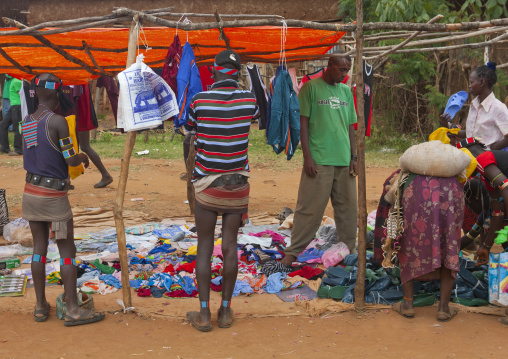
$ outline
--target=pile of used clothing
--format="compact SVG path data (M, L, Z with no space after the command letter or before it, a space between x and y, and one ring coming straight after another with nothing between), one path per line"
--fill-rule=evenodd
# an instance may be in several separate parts
M485 265L478 267L471 260L460 258L460 270L455 281L451 297L452 302L468 306L482 306L488 304L488 267ZM365 283L365 302L373 304L392 304L402 300L403 296L402 287L400 281L400 268L385 269L374 262L372 257L372 253L368 253ZM327 268L321 286L318 291L318 297L323 298L331 298L348 303L353 303L355 299L355 286L358 280L357 275L357 264L358 258L357 254L347 255L341 265ZM440 295L440 288L439 281L420 282L414 281L414 307L433 305Z

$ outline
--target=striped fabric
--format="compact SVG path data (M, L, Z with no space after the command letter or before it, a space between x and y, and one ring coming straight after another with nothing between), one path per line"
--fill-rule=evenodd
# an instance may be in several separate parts
M226 187L210 187L200 192L195 194L196 202L203 208L220 213L247 213L248 207L250 189L250 185L247 183L245 184L230 185Z
M196 162L193 174L192 181L204 176L244 170L249 170L248 159L248 143L251 120L257 117L259 112L254 95L248 91L240 90L237 82L233 80L225 80L213 84L210 91L197 94L191 101L188 123L186 127L189 131L196 128Z
M30 148L34 146L37 146L38 142L37 141L37 126L38 122L37 121L33 121L31 122L25 123L21 125L23 137L26 144L27 148Z

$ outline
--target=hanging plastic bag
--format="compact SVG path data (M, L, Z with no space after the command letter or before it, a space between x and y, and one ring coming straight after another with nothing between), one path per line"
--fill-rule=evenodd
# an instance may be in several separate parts
M120 86L118 109L118 128L122 128L126 131L130 131L153 128L162 124L162 122L179 113L175 96L172 90L167 83L143 62L143 54L138 55L135 63L127 69L118 74L118 78Z
M491 304L508 306L508 253L504 252L495 254L490 253L489 264L489 300Z

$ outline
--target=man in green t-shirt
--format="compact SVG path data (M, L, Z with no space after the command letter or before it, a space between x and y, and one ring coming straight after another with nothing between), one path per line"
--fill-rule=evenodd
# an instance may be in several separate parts
M6 153L10 153L10 148L8 138L8 129L12 124L14 132L14 151L9 154L12 155L22 155L23 150L22 143L22 138L19 129L19 124L21 121L21 104L19 92L22 87L22 82L14 77L11 81L9 88L9 93L10 109L0 124L0 151Z
M4 84L2 96L2 118L5 118L10 108L9 89L12 79L12 77L8 75L5 75L5 79Z
M300 132L304 163L301 177L290 245L285 251L285 256L281 262L286 265L290 265L312 240L320 226L325 209L330 199L334 210L334 216L339 240L345 243L351 251L355 248L357 221L357 197L356 182L357 162L354 125L357 120L353 96L349 87L341 83L351 68L351 57L330 57L327 69L321 78L314 79L305 83L299 94L301 127Z

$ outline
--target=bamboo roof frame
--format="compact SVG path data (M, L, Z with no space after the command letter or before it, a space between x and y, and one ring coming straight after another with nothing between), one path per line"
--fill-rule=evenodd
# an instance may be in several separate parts
M91 48L83 41L82 46L56 46L42 36L62 33L129 21L131 26L127 49L116 49L112 52L128 51L127 68L135 61L137 39L133 36L136 24L139 20L156 25L179 29L185 31L205 29L218 29L227 47L231 47L223 29L239 27L266 26L280 26L283 19L288 27L297 27L311 29L353 33L355 35L329 45L357 45L346 53L337 56L355 56L357 84L356 92L363 93L364 89L363 76L363 60L380 60L375 68L379 68L387 59L389 54L418 52L443 51L461 48L481 48L503 40L508 37L508 18L481 21L446 24L436 23L442 16L437 16L426 23L383 22L363 24L363 0L356 0L357 24L322 23L309 21L285 19L275 15L218 14L215 8L215 14L175 13L173 7L143 11L138 11L125 8L115 8L112 14L108 15L68 20L47 22L28 27L14 20L3 18L4 22L20 29L0 32L0 54L17 69L29 74L34 74L36 70L51 70L46 68L28 68L18 63L7 54L3 48L13 46L21 46L26 44L3 44L1 40L2 36L27 35L35 37L42 45L31 44L27 47L50 47L68 60L77 64L76 69L85 69L92 74L107 75L112 76L114 72L107 72L108 66L99 66L90 51L113 51L109 49ZM121 266L127 268L125 233L122 213L130 159L136 137L136 131L128 132L122 157L121 171L114 210ZM357 145L359 178L358 188L359 220L358 277L365 277L366 257L366 230L367 226L365 160L365 136L357 136ZM447 43L495 33L503 33L488 41L423 48L413 47L442 43ZM362 312L365 308L364 295L364 281L358 281L355 290L355 307ZM214 18L216 22L192 23L179 23L162 17L201 17ZM122 288L125 307L131 307L131 296L127 270L122 272ZM66 51L70 49L84 51L92 61L93 67L75 58ZM364 42L369 42L402 39L400 43L389 46L363 48ZM358 133L365 133L364 111L358 111ZM288 62L308 60L309 57L296 56L288 59ZM380 31L391 30L384 33L364 36L364 31ZM357 107L363 108L363 96L357 96ZM328 54L312 57L318 59L326 59L333 55ZM251 59L263 53L251 53ZM151 65L162 63L162 60L146 64ZM498 68L507 68L508 64L500 64ZM41 30L49 27L60 27L55 29ZM426 40L411 40L432 37ZM0 70L8 70L4 65ZM222 19L233 19L229 22Z

